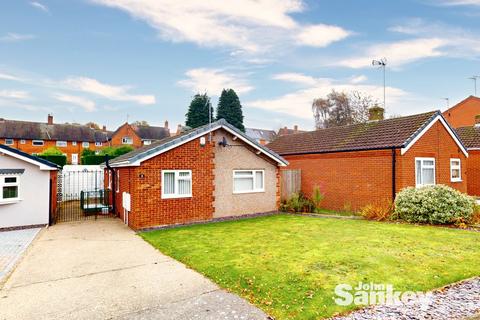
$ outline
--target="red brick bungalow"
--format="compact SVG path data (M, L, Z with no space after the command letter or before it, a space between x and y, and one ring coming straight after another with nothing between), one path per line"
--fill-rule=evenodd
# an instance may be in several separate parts
M474 126L462 127L455 129L458 135L468 150L469 156L466 162L467 176L468 176L467 185L467 194L474 196L480 196L480 123Z
M468 126L472 126L476 124L475 117L480 114L480 98L474 96L470 96L443 112L443 115L449 124L454 128L464 127Z
M132 229L140 229L158 226L209 220L216 218L273 211L278 210L279 200L279 166L284 166L288 164L282 157L251 139L222 119L211 124L171 137L155 142L112 160L105 170L116 179L108 179L115 199L115 211Z
M445 184L466 193L466 160L468 153L456 134L446 121L440 112L436 111L416 115L325 129L281 137L267 146L284 157L290 163L287 169L301 169L301 189L307 196L311 195L314 186L318 185L325 195L323 206L328 209L337 210L347 209L357 210L368 204L394 199L397 192L408 186L419 186L431 184Z

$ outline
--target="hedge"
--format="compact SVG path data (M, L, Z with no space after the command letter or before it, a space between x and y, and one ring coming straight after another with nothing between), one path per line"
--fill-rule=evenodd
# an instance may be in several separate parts
M38 155L39 158L49 161L58 165L61 167L63 167L67 162L67 156L65 155Z
M105 162L105 155L89 155L81 157L81 161L82 165L98 165Z

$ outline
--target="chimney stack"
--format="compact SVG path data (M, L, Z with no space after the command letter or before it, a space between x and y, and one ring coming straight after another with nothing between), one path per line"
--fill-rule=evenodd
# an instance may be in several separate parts
M102 131L105 132L107 131L106 126L107 125L103 125L102 127Z
M294 125L294 131L295 133L298 132L298 125Z
M167 121L166 119L164 126L164 128L168 129L169 127L168 119Z
M48 114L47 120L47 124L52 125L53 123L53 116L50 114Z
M377 105L375 105L369 109L369 121L375 121L384 120L384 108L381 107Z
M176 133L177 135L181 133L182 131L182 125L180 124L177 125L177 129Z

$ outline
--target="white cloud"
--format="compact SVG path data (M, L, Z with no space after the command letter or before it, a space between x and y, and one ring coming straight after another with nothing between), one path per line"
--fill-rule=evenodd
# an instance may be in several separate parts
M406 40L390 43L378 44L373 46L368 49L358 57L354 57L341 60L334 65L336 65L353 68L363 68L371 66L372 59L376 59L386 57L390 67L398 67L425 58L438 57L446 54L440 49L448 43L444 39L438 38L417 38L419 39Z
M5 35L0 37L0 42L20 42L22 41L34 39L35 37L34 35L28 34L8 33Z
M241 50L250 53L261 52L267 50L280 42L288 45L300 35L296 42L300 44L319 47L341 40L347 36L348 32L339 27L325 25L303 26L289 15L300 12L306 8L302 0L246 0L238 1L234 0L214 1L182 0L89 0L94 3L122 10L136 18L144 21L157 30L161 38L174 42L192 42L199 45L212 47L223 46Z
M361 83L367 81L368 78L364 75L360 75L358 76L354 76L350 78L350 83L355 84Z
M71 89L88 93L98 95L111 100L118 101L126 101L133 102L144 105L149 105L154 104L156 100L154 95L138 95L130 93L131 86L116 86L102 83L95 79L84 77L70 77L63 82L67 87Z
M329 45L334 42L339 41L348 37L351 33L340 27L331 25L319 24L305 27L297 36L297 38L300 44L316 47L325 47Z
M47 6L39 2L35 1L31 1L30 4L32 6L35 8L36 8L44 12L49 13L49 10Z
M23 79L17 76L7 73L0 72L0 79L4 80L15 81L23 81Z
M30 97L28 92L19 90L0 90L0 97L4 98L17 99L27 99Z
M325 78L315 78L304 76L316 80L313 85L303 89L288 93L279 97L271 99L262 99L244 102L245 106L250 107L258 108L270 111L279 112L290 116L307 119L312 119L312 115L311 106L312 102L315 98L324 97L329 94L332 90L349 92L355 90L367 94L380 101L383 101L383 86L378 86L363 84L355 84L342 82L338 82ZM402 109L398 105L400 101L406 97L408 93L400 89L392 87L386 87L387 99L387 109L396 113ZM280 79L284 80L290 81L286 79Z
M199 68L197 69L192 69L186 72L187 79L178 81L179 85L190 89L192 92L197 93L206 91L210 96L220 96L222 89L232 88L239 94L248 92L255 89L243 79L235 75L225 72L224 70L218 69Z
M312 85L317 84L318 80L310 76L305 75L300 73L280 73L282 74L277 74L272 77L275 80L279 80L305 85Z
M78 106L82 107L85 111L90 112L92 112L96 110L94 102L90 100L83 97L65 94L61 93L57 93L52 96L59 101L64 102Z
M480 0L443 0L439 2L443 5L454 6L480 6Z

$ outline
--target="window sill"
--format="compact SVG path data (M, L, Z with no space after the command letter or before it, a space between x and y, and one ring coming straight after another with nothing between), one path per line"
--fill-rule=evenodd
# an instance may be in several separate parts
M233 194L250 194L261 193L265 193L265 190L256 190L254 191L241 191L235 192L234 190Z
M0 205L9 204L19 203L19 202L23 200L19 198L15 198L17 199L10 199L4 200L0 200Z
M172 196L168 195L162 195L161 199L179 199L192 198L192 195L176 195Z
M463 182L463 180L451 180L452 183L456 183Z

